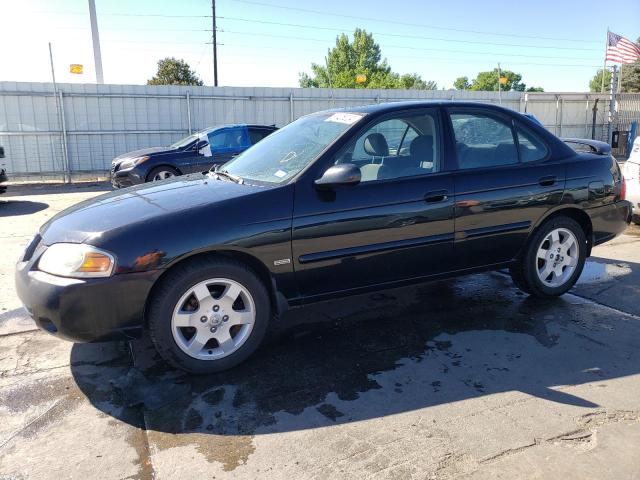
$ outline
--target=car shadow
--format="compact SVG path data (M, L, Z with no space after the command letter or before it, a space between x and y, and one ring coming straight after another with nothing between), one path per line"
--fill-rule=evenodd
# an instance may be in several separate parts
M507 392L519 392L557 403L588 408L598 407L597 402L567 392L567 387L640 373L640 322L573 295L545 301L526 296L513 287L509 278L497 272L332 301L291 311L279 323L297 325L275 335L244 364L228 372L206 376L191 376L165 366L147 340L131 342L134 368L116 369L77 362L87 345L76 344L72 351L73 379L96 408L123 421L142 417L131 414L132 409L143 409L146 429L158 432L212 434L219 436L256 435L307 429L389 416L404 412Z
M0 200L0 217L19 216L32 214L43 210L49 207L48 203L30 201L4 200Z

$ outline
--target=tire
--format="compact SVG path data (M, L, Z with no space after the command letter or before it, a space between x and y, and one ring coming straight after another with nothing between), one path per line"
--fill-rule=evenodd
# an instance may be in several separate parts
M177 266L162 279L150 298L147 307L147 317L150 336L159 354L170 365L194 374L206 374L220 372L236 366L245 360L259 347L265 336L272 314L268 291L257 275L247 266L239 261L210 256L197 258ZM240 290L235 302L228 300L236 294L234 289ZM222 338L226 338L222 344L218 341ZM211 298L205 296L208 290ZM253 324L248 323L251 316ZM223 349L223 343L229 345Z
M563 216L558 216L547 221L537 230L529 240L521 258L511 266L510 271L514 284L524 292L537 297L546 298L559 296L570 290L575 284L582 272L586 258L587 242L585 234L581 226L573 219ZM550 237L557 234L558 243ZM571 244L576 246L567 250L566 246Z
M176 169L170 166L160 166L156 167L150 171L146 178L146 182L149 182L162 180L176 176L180 176L180 172ZM155 178L160 177L162 178Z

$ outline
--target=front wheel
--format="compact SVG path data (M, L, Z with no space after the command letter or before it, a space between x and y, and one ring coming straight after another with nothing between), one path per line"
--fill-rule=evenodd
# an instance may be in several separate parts
M580 225L572 219L567 217L557 217L548 221L532 236L520 260L511 267L511 274L515 284L525 292L538 297L553 297L562 295L572 288L581 274L586 259L587 243L584 231Z
M174 168L170 166L161 166L155 168L147 175L146 182L157 181L163 180L177 176L181 174Z
M214 373L234 367L251 355L259 346L265 335L271 314L270 300L265 286L253 271L243 264L234 260L209 257L204 257L179 266L167 275L152 296L148 309L148 320L151 337L156 348L165 361L176 367L197 374Z

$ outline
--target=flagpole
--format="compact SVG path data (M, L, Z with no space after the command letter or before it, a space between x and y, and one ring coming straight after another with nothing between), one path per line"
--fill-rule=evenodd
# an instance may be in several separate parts
M605 81L606 66L607 50L608 44L609 30L607 26L606 38L605 43L605 52L603 66L602 72L601 93L604 93Z
M622 80L622 76L623 64L622 65L621 63L619 72L618 77L617 93L622 93L621 84Z

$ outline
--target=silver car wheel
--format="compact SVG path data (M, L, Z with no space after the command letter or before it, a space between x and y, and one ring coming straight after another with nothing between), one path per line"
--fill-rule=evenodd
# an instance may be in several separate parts
M171 327L174 340L181 350L190 356L199 360L216 360L229 356L240 348L250 336L255 322L255 305L252 296L244 286L234 280L223 278L213 278L196 284L183 294L177 303L172 316Z
M175 176L176 175L172 172L167 170L163 170L156 173L153 178L153 181L155 181L167 179Z
M539 247L537 253L537 270L538 277L543 284L549 287L555 288L563 285L570 279L578 264L579 254L579 247L576 236L569 230L565 228L558 228L553 230L544 238Z

